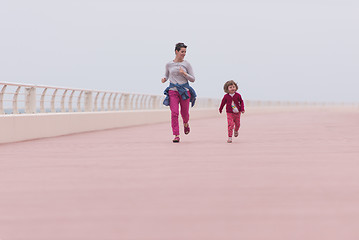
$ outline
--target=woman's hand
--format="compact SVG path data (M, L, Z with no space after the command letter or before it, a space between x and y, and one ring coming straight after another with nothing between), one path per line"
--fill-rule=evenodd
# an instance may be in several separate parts
M163 83L164 83L168 80L166 78L162 78L161 81Z
M182 68L181 66L179 72L185 76L188 74L182 69Z

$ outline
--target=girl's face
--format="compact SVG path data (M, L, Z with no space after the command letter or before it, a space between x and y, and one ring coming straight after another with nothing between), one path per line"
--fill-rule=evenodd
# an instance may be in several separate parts
M228 92L231 94L235 93L236 91L237 90L235 85L229 85L228 88Z
M176 51L176 57L181 60L183 60L186 54L186 48L181 48L178 52L176 49L175 53Z

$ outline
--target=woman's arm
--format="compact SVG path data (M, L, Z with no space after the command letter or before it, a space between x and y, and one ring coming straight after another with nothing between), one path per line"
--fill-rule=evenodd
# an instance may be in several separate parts
M169 74L169 68L168 64L166 64L165 71L165 78L164 76L161 80L163 84L164 83L168 80Z
M185 67L187 71L188 72L184 71L181 67L180 70L180 71L188 81L193 82L195 81L194 73L192 68L190 64L191 63L186 62Z

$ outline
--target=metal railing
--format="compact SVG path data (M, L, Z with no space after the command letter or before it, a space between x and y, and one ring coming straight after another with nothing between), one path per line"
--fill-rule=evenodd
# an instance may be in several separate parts
M49 86L3 82L0 82L0 114L40 113L73 112L115 111L127 110L162 109L167 108L162 103L165 97L164 95L157 95L133 93L127 93L111 91L106 91L83 89L69 88ZM204 108L217 107L219 103L219 99L205 98L197 98L195 108Z
M6 114L37 113L79 112L115 111L130 110L145 110L164 109L167 107L162 104L165 97L164 95L157 95L134 93L127 93L119 92L59 87L40 85L0 82L0 115ZM359 103L339 103L317 102L274 101L258 101L246 100L245 105L250 107L289 106L293 107L298 106L317 106L321 107L344 106L348 106L359 107ZM195 108L218 108L220 104L220 99L212 98L197 98Z
M245 106L256 107L271 107L269 106L276 107L327 107L352 107L359 108L359 103L351 102L353 103L347 102L311 102L305 101L301 102L297 101L264 101L252 100L249 100L245 101Z

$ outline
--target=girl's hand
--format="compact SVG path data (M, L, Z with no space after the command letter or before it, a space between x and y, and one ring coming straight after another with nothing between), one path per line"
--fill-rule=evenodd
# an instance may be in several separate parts
M188 74L182 69L182 68L181 66L179 72L185 76Z
M164 83L168 80L166 78L162 78L161 81L163 83Z

